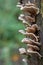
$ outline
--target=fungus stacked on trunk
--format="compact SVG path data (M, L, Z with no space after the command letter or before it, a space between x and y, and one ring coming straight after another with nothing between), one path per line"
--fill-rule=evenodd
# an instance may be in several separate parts
M23 39L22 42L22 43L26 43L27 47L27 49L23 48L20 48L19 50L21 55L22 54L29 55L36 54L41 58L42 57L40 53L39 54L41 44L40 43L39 39L40 37L39 38L38 33L40 29L38 25L36 23L36 15L40 14L39 13L39 8L35 5L37 4L32 3L29 1L28 3L24 4L20 2L17 6L17 7L21 8L19 9L23 11L22 15L21 13L18 19L22 21L23 25L24 23L26 27L25 30L19 30L20 33L26 36L27 37Z

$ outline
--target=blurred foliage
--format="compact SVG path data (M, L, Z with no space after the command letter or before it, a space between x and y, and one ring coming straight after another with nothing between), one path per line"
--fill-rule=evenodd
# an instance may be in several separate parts
M21 60L20 56L21 57L19 54L18 48L20 47L24 47L25 46L26 48L26 45L21 43L21 40L25 37L19 33L18 30L23 29L24 29L24 26L21 21L18 20L18 16L19 16L21 12L19 8L16 7L16 5L18 1L19 0L0 0L0 65L26 65L26 63L22 63L22 61L19 61ZM43 2L42 4L42 8L41 12L43 12ZM15 61L17 61L18 59L18 62ZM13 63L12 64L12 62L13 62Z
M24 47L25 45L22 44L21 41L24 36L19 33L18 30L20 29L24 29L24 26L21 21L18 20L18 16L19 16L21 12L19 8L16 7L17 1L18 0L0 0L0 65L18 65L16 64L20 65L24 65L23 64L20 60L21 59L19 53L18 48L22 46Z

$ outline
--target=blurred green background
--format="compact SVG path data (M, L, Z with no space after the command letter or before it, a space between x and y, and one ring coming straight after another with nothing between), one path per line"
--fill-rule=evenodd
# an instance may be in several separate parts
M22 23L22 22L18 20L18 16L19 16L21 12L19 8L16 7L18 0L0 0L0 65L28 65L22 61L22 57L25 57L20 55L19 54L19 50L18 52L19 47L26 47L26 45L22 43L21 44L21 40L25 37L19 33L18 30L26 28L25 27ZM43 4L42 2L41 13L43 14ZM42 15L42 16L43 16L43 15Z

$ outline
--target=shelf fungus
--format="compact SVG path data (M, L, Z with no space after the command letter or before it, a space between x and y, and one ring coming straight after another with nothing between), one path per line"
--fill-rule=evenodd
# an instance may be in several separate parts
M26 15L26 16L22 14L21 13L19 17L18 18L18 19L23 21L24 20L32 22L35 22L35 17L33 17L29 15L30 16Z
M33 40L38 41L38 38L35 34L31 33L27 33L27 32L24 34L32 39L35 39Z
M41 46L42 45L38 42L35 42L34 40L26 38L24 38L21 42L28 44L37 45L37 46Z
M26 54L26 49L24 48L20 48L19 50L20 54Z
M40 50L38 46L29 44L27 44L28 48L33 48L33 50L38 50L39 51Z
M22 4L23 4L23 0L19 0L19 3Z
M38 55L40 58L42 57L40 53L40 48L41 46L39 32L40 32L40 28L39 27L37 23L36 25L37 19L36 21L37 17L36 16L40 13L39 9L35 3L31 3L29 0L26 4L26 0L25 2L22 0L20 0L17 6L19 7L22 12L23 10L22 14L19 14L21 15L17 18L22 21L22 23L26 26L25 29L26 30L19 30L20 33L26 36L27 37L23 38L21 42L26 44L27 45L26 49L24 48L20 48L19 50L20 54L23 54L28 56L31 55L32 57L32 54ZM34 0L34 1L35 1L36 0Z
M29 7L30 6L35 6L36 8L36 5L35 4L30 2L29 0L28 3L24 4Z
M17 4L17 7L21 8L23 6L21 4Z
M23 14L19 14L21 15L17 18L22 21L24 20L24 15Z
M40 30L40 29L37 24L33 24L31 27L27 27L25 30L29 33L35 33L35 32Z
M20 7L24 6L23 1L21 0L17 3L17 7L22 8Z
M27 26L25 27L31 27L31 23L30 25L27 21L23 20L23 24Z
M38 38L35 34L26 32L23 30L19 30L20 33L33 39L36 41L38 41Z
M27 16L25 16L25 19L30 22L35 22L35 17Z
M40 30L39 26L37 24L33 24L32 27L33 28L37 29L35 30Z
M17 18L22 21L22 23L28 26L31 26L26 20L25 16L22 14Z
M42 56L39 52L35 51L34 51L30 48L28 49L27 50L28 54L36 54L40 57L38 58L42 58Z
M22 34L25 34L25 31L24 30L20 30L18 31Z
M31 13L33 15L39 14L39 8L32 6L27 7L29 6L27 6L22 7L20 8L22 11Z

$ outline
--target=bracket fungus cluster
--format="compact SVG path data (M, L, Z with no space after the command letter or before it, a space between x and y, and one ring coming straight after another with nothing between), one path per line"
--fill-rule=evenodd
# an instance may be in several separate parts
M25 48L21 48L19 49L20 53L21 54L30 55L35 54L39 56L41 58L42 57L40 53L39 54L41 44L39 40L40 37L39 36L37 33L39 32L40 28L39 27L36 23L36 15L40 14L38 13L40 12L38 7L33 3L32 3L29 1L28 3L24 4L23 5L21 1L17 6L21 9L20 10L24 11L23 12L21 15L20 13L19 20L21 20L23 24L25 24L26 27L25 30L19 30L20 33L26 36L26 38L22 39L22 41L21 42L26 44L27 46L26 50Z

